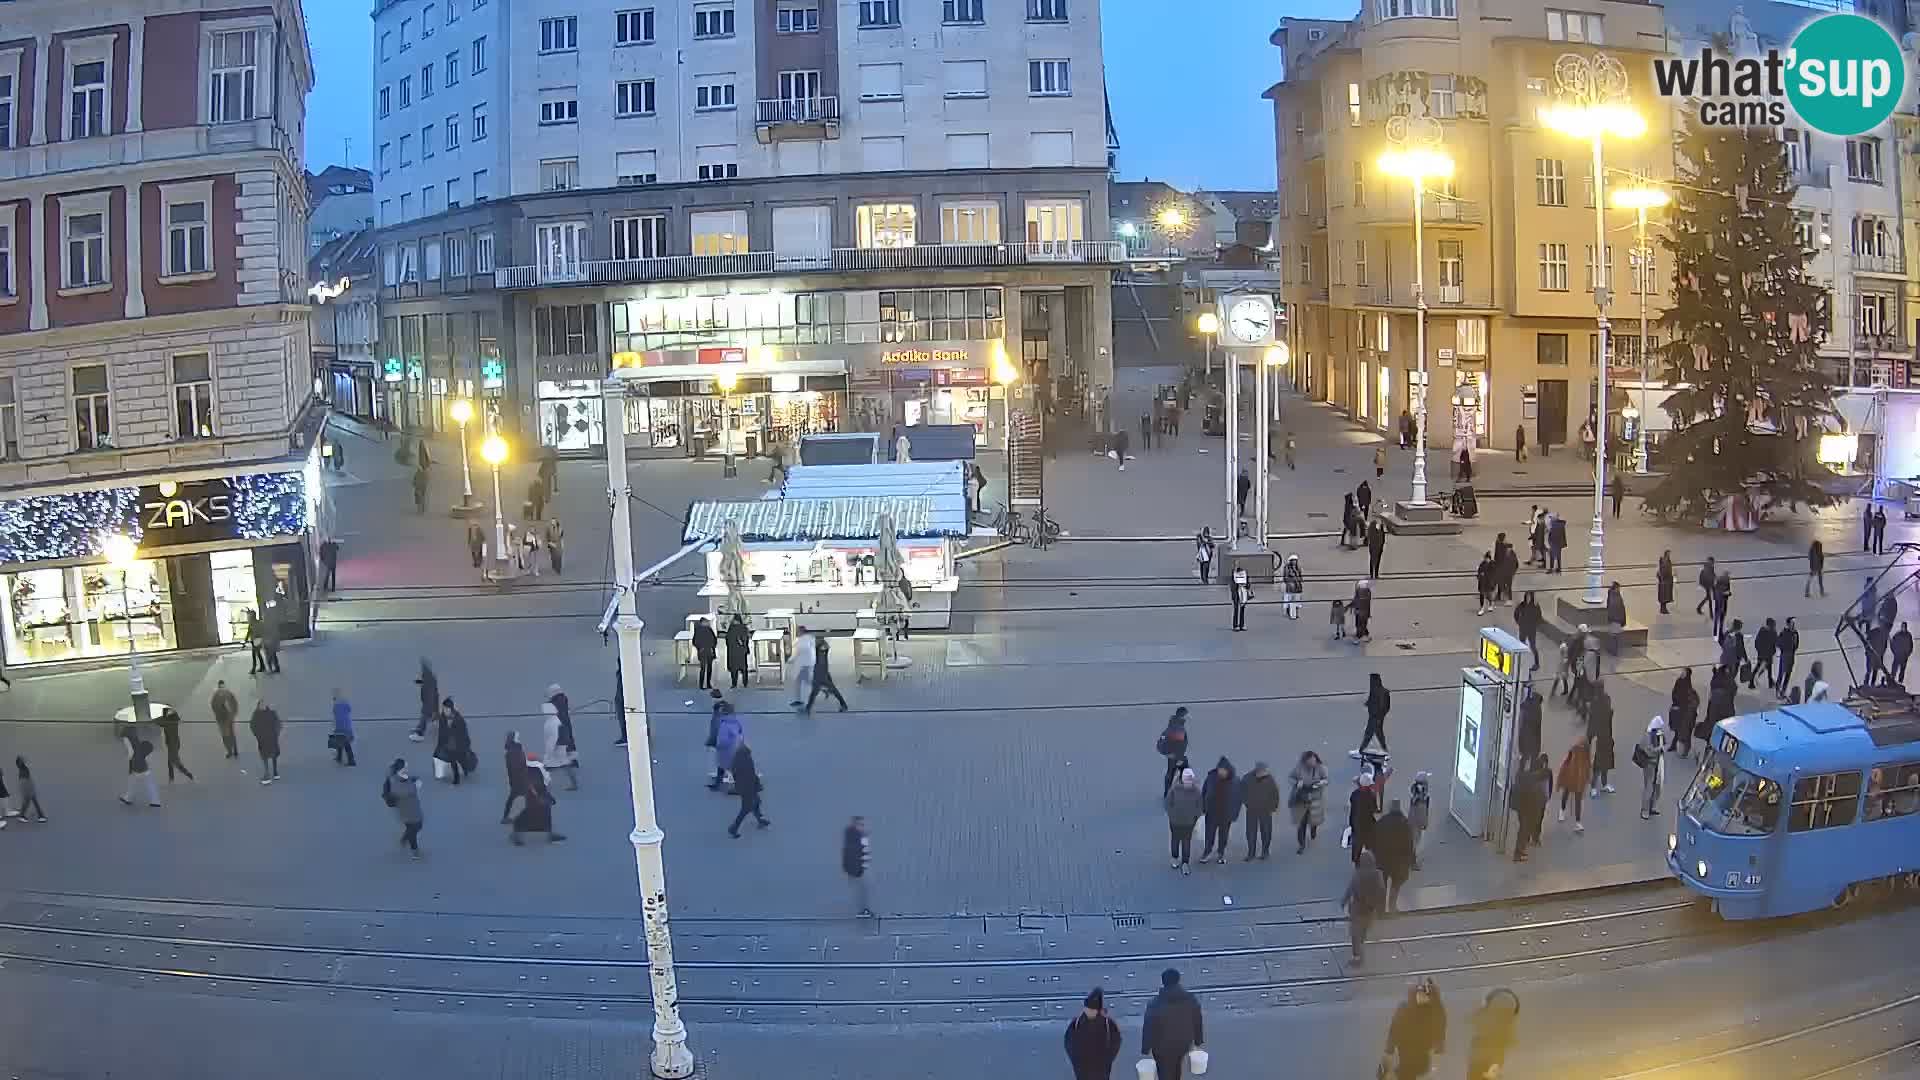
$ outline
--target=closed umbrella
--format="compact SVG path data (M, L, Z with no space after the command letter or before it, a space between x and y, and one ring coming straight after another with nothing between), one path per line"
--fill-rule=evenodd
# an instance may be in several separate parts
M748 614L748 606L743 590L746 573L744 545L736 520L728 519L720 546L720 575L727 589L727 614Z
M900 463L908 463L912 461L910 449L910 441L907 435L903 433L896 439L895 454L895 462Z
M904 666L905 662L897 653L897 640L892 631L904 624L907 610L904 600L904 560L899 548L896 528L892 514L881 513L876 519L875 580L880 589L873 608L882 625L889 629L889 666Z

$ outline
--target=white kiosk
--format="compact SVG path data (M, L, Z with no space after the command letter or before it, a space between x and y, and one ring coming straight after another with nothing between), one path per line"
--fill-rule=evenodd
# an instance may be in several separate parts
M1480 630L1480 665L1464 669L1455 742L1455 760L1449 783L1449 813L1469 835L1503 846L1508 824L1507 805L1515 766L1513 745L1518 727L1518 708L1522 695L1523 674L1530 667L1530 647L1499 627Z

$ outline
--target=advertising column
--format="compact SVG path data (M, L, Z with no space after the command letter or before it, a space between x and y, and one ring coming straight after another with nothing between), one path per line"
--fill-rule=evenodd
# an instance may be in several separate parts
M1449 813L1469 835L1503 846L1508 825L1507 805L1515 767L1513 744L1517 728L1522 676L1530 664L1530 647L1499 628L1485 628L1480 631L1480 664L1464 669L1454 740L1454 764L1449 780Z

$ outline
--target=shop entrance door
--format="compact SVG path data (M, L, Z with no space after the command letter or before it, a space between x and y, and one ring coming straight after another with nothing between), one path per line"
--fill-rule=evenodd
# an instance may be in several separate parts
M1567 445L1568 393L1568 382L1564 380L1539 380L1539 401L1537 425L1537 442L1543 445Z
M263 618L275 618L280 625L283 639L308 637L310 599L306 547L303 541L266 548L255 548L254 555L255 584Z
M221 644L214 608L215 593L208 553L167 558L167 580L170 593L177 647L184 649L204 648Z

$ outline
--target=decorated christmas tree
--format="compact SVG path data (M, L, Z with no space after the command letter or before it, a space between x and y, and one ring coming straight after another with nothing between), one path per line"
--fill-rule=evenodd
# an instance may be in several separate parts
M1666 445L1667 474L1646 501L1653 511L1698 522L1740 494L1753 501L1824 506L1835 501L1823 486L1832 476L1816 459L1820 435L1840 429L1830 384L1817 353L1828 327L1828 293L1807 272L1812 252L1802 245L1791 204L1795 188L1780 139L1771 129L1711 126L1689 120L1678 148L1679 173L1666 216L1666 245L1673 254L1675 300L1660 322L1665 343L1660 353L1665 379L1678 389L1664 401L1675 428Z

